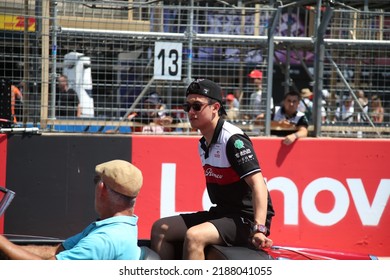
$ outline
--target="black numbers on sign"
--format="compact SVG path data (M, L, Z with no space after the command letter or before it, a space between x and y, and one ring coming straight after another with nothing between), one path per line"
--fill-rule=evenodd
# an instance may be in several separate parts
M170 49L169 52L168 56L171 60L170 59L171 64L170 65L165 65L165 49L161 49L157 57L158 57L158 59L162 61L162 68L161 66L162 71L161 75L164 76L165 76L165 72L166 66L167 66L168 74L171 76L175 76L178 74L179 68L178 62L179 60L179 55L178 51L174 49Z

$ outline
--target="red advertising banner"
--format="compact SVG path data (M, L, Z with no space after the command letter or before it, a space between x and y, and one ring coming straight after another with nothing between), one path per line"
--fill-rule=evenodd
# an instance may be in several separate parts
M390 140L370 139L315 139L311 138L301 139L291 146L283 145L280 138L259 138L252 138L273 202L276 214L272 223L271 236L275 245L316 248L347 252L368 253L380 256L390 256L390 247L388 243L390 236L390 209L389 205L390 187L390 174L388 164L390 160ZM133 135L132 160L144 173L144 183L136 207L140 229L139 238L150 238L150 230L154 221L161 217L206 209L210 207L200 160L197 153L197 145L199 137L157 136Z

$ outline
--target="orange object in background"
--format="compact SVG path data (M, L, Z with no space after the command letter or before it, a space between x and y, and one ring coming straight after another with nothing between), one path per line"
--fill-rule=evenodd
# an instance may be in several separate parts
M15 124L17 121L17 119L15 114L15 110L16 98L21 99L23 98L21 91L16 86L12 85L11 86L11 112L12 120Z

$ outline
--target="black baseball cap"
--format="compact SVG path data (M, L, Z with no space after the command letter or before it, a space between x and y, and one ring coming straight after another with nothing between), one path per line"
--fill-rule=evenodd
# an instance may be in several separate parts
M207 79L196 79L189 85L186 91L186 97L190 94L197 94L202 95L209 98L217 101L221 105L220 110L220 115L227 115L222 103L222 91L221 87L212 81Z
M156 105L158 105L162 103L162 99L161 98L157 92L153 92L151 93L145 98L144 103L148 103Z

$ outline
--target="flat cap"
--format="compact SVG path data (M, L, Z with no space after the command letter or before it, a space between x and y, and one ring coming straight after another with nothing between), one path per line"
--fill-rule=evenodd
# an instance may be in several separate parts
M141 189L143 183L143 179L142 172L136 167L132 164L126 161L122 160L113 160L97 165L95 169L96 174L100 176L103 182L111 189L119 193L129 197L136 197Z

